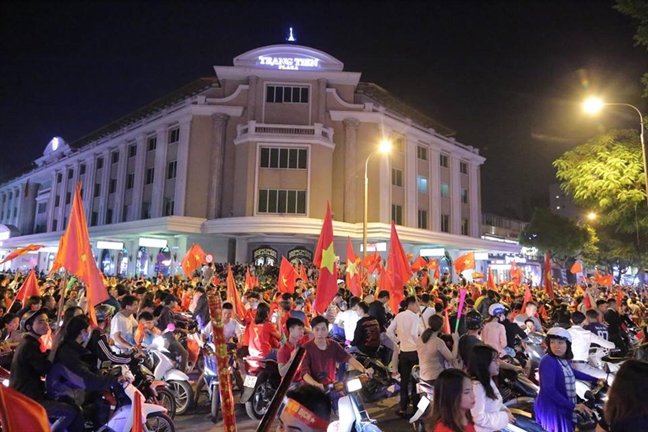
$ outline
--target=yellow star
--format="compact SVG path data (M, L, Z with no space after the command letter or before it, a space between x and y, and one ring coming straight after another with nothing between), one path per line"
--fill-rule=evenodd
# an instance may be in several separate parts
M335 255L333 242L332 241L327 249L323 249L322 253L321 268L327 268L330 274L334 274L335 263L335 259L336 259Z
M354 262L350 262L348 263L347 264L346 273L347 273L351 275L351 277L354 277L358 272L357 273L356 263Z
M286 277L284 276L282 276L282 282L285 288L286 287L288 286L288 281Z
M81 257L81 259L84 263L87 259L87 255L86 254L82 254Z

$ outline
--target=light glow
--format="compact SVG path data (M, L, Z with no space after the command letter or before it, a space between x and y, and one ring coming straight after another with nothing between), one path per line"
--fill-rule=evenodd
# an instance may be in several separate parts
M443 248L431 248L427 249L421 249L418 254L422 257L440 257L445 256L445 249Z
M162 248L167 247L167 240L165 239L147 238L139 238L139 246L147 247Z
M97 248L99 249L118 250L122 250L123 248L123 243L121 242L101 241L97 241Z
M592 221L596 219L597 217L596 213L592 212L590 212L587 216L588 219Z
M360 379L358 378L348 380L346 384L348 392L354 392L358 391L362 388L362 384Z
M586 100L583 106L584 110L588 113L593 114L598 113L603 107L605 105L600 99L596 98L588 98L590 99Z
M390 153L392 148L392 144L389 140L383 139L379 144L379 148L378 148L381 153L386 154Z

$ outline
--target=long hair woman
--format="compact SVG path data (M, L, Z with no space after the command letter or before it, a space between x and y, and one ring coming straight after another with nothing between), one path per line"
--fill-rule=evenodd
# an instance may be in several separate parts
M610 432L625 432L648 431L648 404L645 399L645 393L648 388L648 363L632 359L624 362L621 366L608 393L608 398L604 410L604 417L607 424L606 429Z
M428 432L476 432L470 411L475 403L475 399L472 382L466 373L458 369L447 369L440 373L435 383L434 390L434 400L428 426Z
M258 356L270 359L276 360L281 335L276 325L269 321L270 307L265 303L260 303L256 311L254 321L250 326L250 339L249 352L254 356Z
M419 358L420 375L421 379L429 383L433 383L441 372L446 368L446 361L454 366L457 358L458 344L458 334L452 334L453 342L453 348L451 352L439 335L444 323L444 318L436 314L430 316L428 320L428 327L422 334L417 343L417 350Z

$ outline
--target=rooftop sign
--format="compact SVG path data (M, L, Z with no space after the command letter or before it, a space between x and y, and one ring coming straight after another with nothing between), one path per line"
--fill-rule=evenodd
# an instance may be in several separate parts
M308 47L297 45L287 44L262 47L252 50L238 56L234 60L234 66L239 67L262 69L270 69L292 71L310 70L311 71L343 71L344 67L343 63L330 55L322 51Z
M263 66L267 66L283 70L315 69L319 68L319 59L315 58L295 57L286 57L264 56L258 56L258 65Z

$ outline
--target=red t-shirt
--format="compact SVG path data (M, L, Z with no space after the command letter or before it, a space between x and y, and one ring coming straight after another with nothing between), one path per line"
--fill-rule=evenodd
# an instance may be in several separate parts
M433 432L455 432L450 428L444 424L440 422L434 427ZM476 430L474 424L468 424L468 425L464 427L464 432L476 432Z
M314 339L304 345L305 353L301 366L302 370L302 376L307 373L314 379L321 383L330 383L335 382L335 377L336 363L340 363L347 362L351 356L341 345L331 339L327 339L327 346L325 350L318 349Z
M260 324L251 323L250 327L249 353L253 356L267 357L273 348L277 348L279 345L275 335L277 331L275 325L267 321Z
M249 346L251 326L254 322L254 320L256 313L256 309L248 309L245 314L243 321L245 327L242 344L244 346Z

